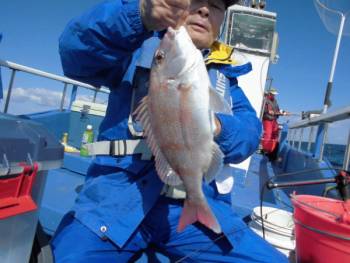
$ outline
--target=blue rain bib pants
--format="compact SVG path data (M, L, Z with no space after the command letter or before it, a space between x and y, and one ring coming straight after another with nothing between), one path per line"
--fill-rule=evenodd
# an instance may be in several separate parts
M53 244L55 257L59 259L56 263L88 263L115 262L135 262L144 254L148 255L148 262L246 262L280 262L288 262L285 256L278 252L273 247L250 230L246 224L233 213L229 204L220 201L218 207L227 215L227 219L231 225L231 230L225 235L218 235L198 224L189 225L183 232L177 234L176 230L182 207L182 201L172 199L162 196L144 219L141 224L128 240L124 247L120 248L108 239L102 239L81 223L70 214L66 215L57 231ZM170 260L162 256L156 255L155 251L172 259ZM219 203L212 200L208 198L208 203ZM233 240L233 248L227 237Z

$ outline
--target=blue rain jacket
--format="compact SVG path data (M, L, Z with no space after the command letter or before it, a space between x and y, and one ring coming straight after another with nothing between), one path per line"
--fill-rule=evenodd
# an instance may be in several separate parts
M150 65L155 45L152 39L153 33L145 30L141 21L138 0L112 0L98 5L86 13L70 22L61 36L59 49L64 72L66 76L97 86L107 86L111 89L106 115L99 129L98 140L109 140L132 139L127 123L130 112L131 104L132 87L137 67ZM158 198L163 185L156 173L153 161L144 161L137 155L121 157L101 156L95 158L89 169L86 181L73 209L76 218L100 237L107 237L119 246L123 246ZM209 68L210 77L215 87L217 71L225 74L228 93L233 102L233 116L222 114L216 114L222 125L222 131L215 139L225 155L225 163L236 163L241 162L254 152L257 147L261 130L261 124L249 102L243 92L238 86L236 76L246 72L250 69L251 65L235 67L225 65L211 64ZM216 206L215 202L209 202L224 231L232 228L232 222L225 222L225 214L221 214L220 206ZM214 185L204 185L204 193L215 198L220 198ZM230 241L235 242L235 237Z

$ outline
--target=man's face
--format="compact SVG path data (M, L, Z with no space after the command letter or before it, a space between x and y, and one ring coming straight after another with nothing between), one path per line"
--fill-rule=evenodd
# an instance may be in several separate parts
M191 0L190 13L185 22L185 26L194 43L198 49L209 48L216 39L219 33L221 24L224 18L226 6L223 0Z

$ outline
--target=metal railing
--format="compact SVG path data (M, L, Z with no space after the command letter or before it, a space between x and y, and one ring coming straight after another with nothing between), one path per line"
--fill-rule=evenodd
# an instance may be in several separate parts
M328 129L329 124L335 122L350 119L350 105L333 112L322 114L318 116L310 118L305 119L295 123L289 125L288 129L289 127L287 138L289 144L293 147L301 151L301 145L303 137L303 133L305 128L310 128L307 145L307 151L311 151L311 141L314 136L315 126L318 126L315 143L314 156L319 158L319 160L323 160L324 150ZM343 170L348 170L350 162L350 127L349 127L347 144L344 156L343 165ZM299 137L297 140L297 133L299 130ZM298 148L296 147L298 144Z
M78 86L80 87L94 91L93 101L94 103L98 92L109 94L109 89L105 87L95 87L89 84L78 81L65 77L57 75L43 71L33 68L0 59L0 66L8 68L12 70L8 88L7 91L7 95L5 100L5 104L3 112L7 113L9 106L10 100L15 78L17 72L23 72L53 80L61 82L64 84L60 105L60 110L63 111L63 108L66 94L68 85L72 85L73 87L71 97L71 101L70 105L72 104L72 100L75 98Z

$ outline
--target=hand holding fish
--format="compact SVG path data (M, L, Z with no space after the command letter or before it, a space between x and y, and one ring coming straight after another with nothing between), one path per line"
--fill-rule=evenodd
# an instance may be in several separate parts
M220 134L221 130L221 124L217 117L214 115L214 136L218 136Z
M142 21L144 25L149 31L156 30L163 30L169 27L177 28L184 23L185 20L189 13L190 0L141 0L140 3Z

